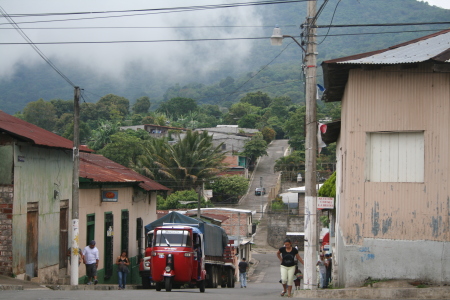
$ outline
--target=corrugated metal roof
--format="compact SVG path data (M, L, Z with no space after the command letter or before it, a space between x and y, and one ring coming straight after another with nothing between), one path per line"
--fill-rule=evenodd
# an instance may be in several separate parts
M36 145L50 147L68 149L73 150L73 141L69 140L35 125L10 115L0 110L0 131L6 132L11 135L19 139L32 143ZM92 150L84 146L80 146L80 151L92 151Z
M90 153L80 153L80 177L92 180L94 182L123 183L138 183L139 187L147 191L158 190L166 191L170 189L128 168L108 159L104 156Z
M393 66L417 64L430 62L433 66L433 72L448 72L448 63L450 63L450 28L430 35L413 40L384 49L331 60L325 61L322 64L324 79L325 91L321 99L327 102L338 101L342 99L348 79L349 73L351 69L362 68L369 70L379 68L386 65Z
M423 62L429 60L434 60L444 62L450 62L450 30L446 30L397 45L381 50L329 61L326 62L335 62L339 64L391 64L414 63Z

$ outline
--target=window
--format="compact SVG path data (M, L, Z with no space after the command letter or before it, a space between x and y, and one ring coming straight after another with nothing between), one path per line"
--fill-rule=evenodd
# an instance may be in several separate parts
M113 247L114 243L113 240L114 224L114 220L112 212L105 212L104 235L104 243L105 241L104 250L104 279L109 280L113 274L114 259L113 252L114 251Z
M95 240L95 214L88 214L87 217L87 226L86 245L89 245L89 243L91 240Z
M366 181L375 182L424 182L424 132L387 132L385 133L368 133L366 147Z
M128 210L122 210L121 215L121 251L125 250L126 251L128 252L129 251L128 247L129 235L129 214Z

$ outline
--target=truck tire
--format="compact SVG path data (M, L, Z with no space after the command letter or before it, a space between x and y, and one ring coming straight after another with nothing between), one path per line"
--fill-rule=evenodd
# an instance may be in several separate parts
M150 289L151 284L150 282L150 278L147 276L143 276L142 279L142 285L143 289Z
M205 283L207 288L212 288L213 286L213 271L211 265L206 265L205 267L206 271L206 275L205 279L206 281Z
M199 287L200 292L203 293L205 292L205 280L201 280L198 285Z
M163 284L161 282L157 282L155 287L156 291L161 291L162 287Z
M171 277L165 277L165 281L164 279L165 284L165 288L166 292L170 292L172 289L172 282Z
M212 286L213 288L217 288L218 286L218 270L216 266L212 266L212 276L213 274Z
M233 288L235 287L235 283L234 270L231 268L228 269L227 283L227 287L229 288Z

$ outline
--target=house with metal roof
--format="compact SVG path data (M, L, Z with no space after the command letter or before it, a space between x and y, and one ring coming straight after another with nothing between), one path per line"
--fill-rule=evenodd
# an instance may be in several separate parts
M102 283L116 283L118 279L115 260L123 250L127 251L131 263L129 268L132 275L127 279L131 282L140 283L138 264L138 259L145 249L144 241L145 237L143 226L157 219L156 206L158 192L166 192L170 189L158 183L100 155L89 153L80 153L80 194L79 207L80 245L88 245L89 241L95 240L100 254L100 259L98 273L98 280ZM79 282L84 284L85 276L85 268L79 268Z
M450 284L450 153L450 30L444 30L430 35L384 49L342 58L325 61L322 65L326 90L323 97L324 101L342 101L341 121L326 139L330 141L337 140L336 217L335 231L331 232L330 241L334 257L334 276L335 286L360 286L366 278L408 279L443 284Z
M15 275L19 278L32 280L44 283L57 283L61 269L65 269L67 265L67 252L69 241L68 232L69 216L72 194L73 145L71 141L22 120L0 111L0 262L0 275ZM90 152L88 148L80 146L80 152Z
M15 275L19 278L46 283L64 283L63 279L68 279L70 265L67 254L70 246L69 227L72 207L73 145L71 141L17 118L0 111L0 262L0 275ZM128 277L130 282L138 279L137 260L140 254L145 250L143 225L156 220L156 193L167 192L168 188L102 156L90 153L92 150L80 146L79 237L79 244L82 249L91 240L95 240L100 253L98 276L99 282L117 282L115 259L123 250L127 250L131 261L130 270L137 275ZM86 268L79 267L79 282L83 283Z

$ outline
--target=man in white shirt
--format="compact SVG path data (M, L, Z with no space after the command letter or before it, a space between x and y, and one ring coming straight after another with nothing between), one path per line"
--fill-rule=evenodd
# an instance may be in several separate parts
M85 247L83 251L83 255L84 263L86 266L86 275L88 278L88 285L92 284L92 279L94 279L94 284L95 286L98 282L97 277L97 271L99 260L99 252L95 245L97 243L93 240L91 240L88 246Z

